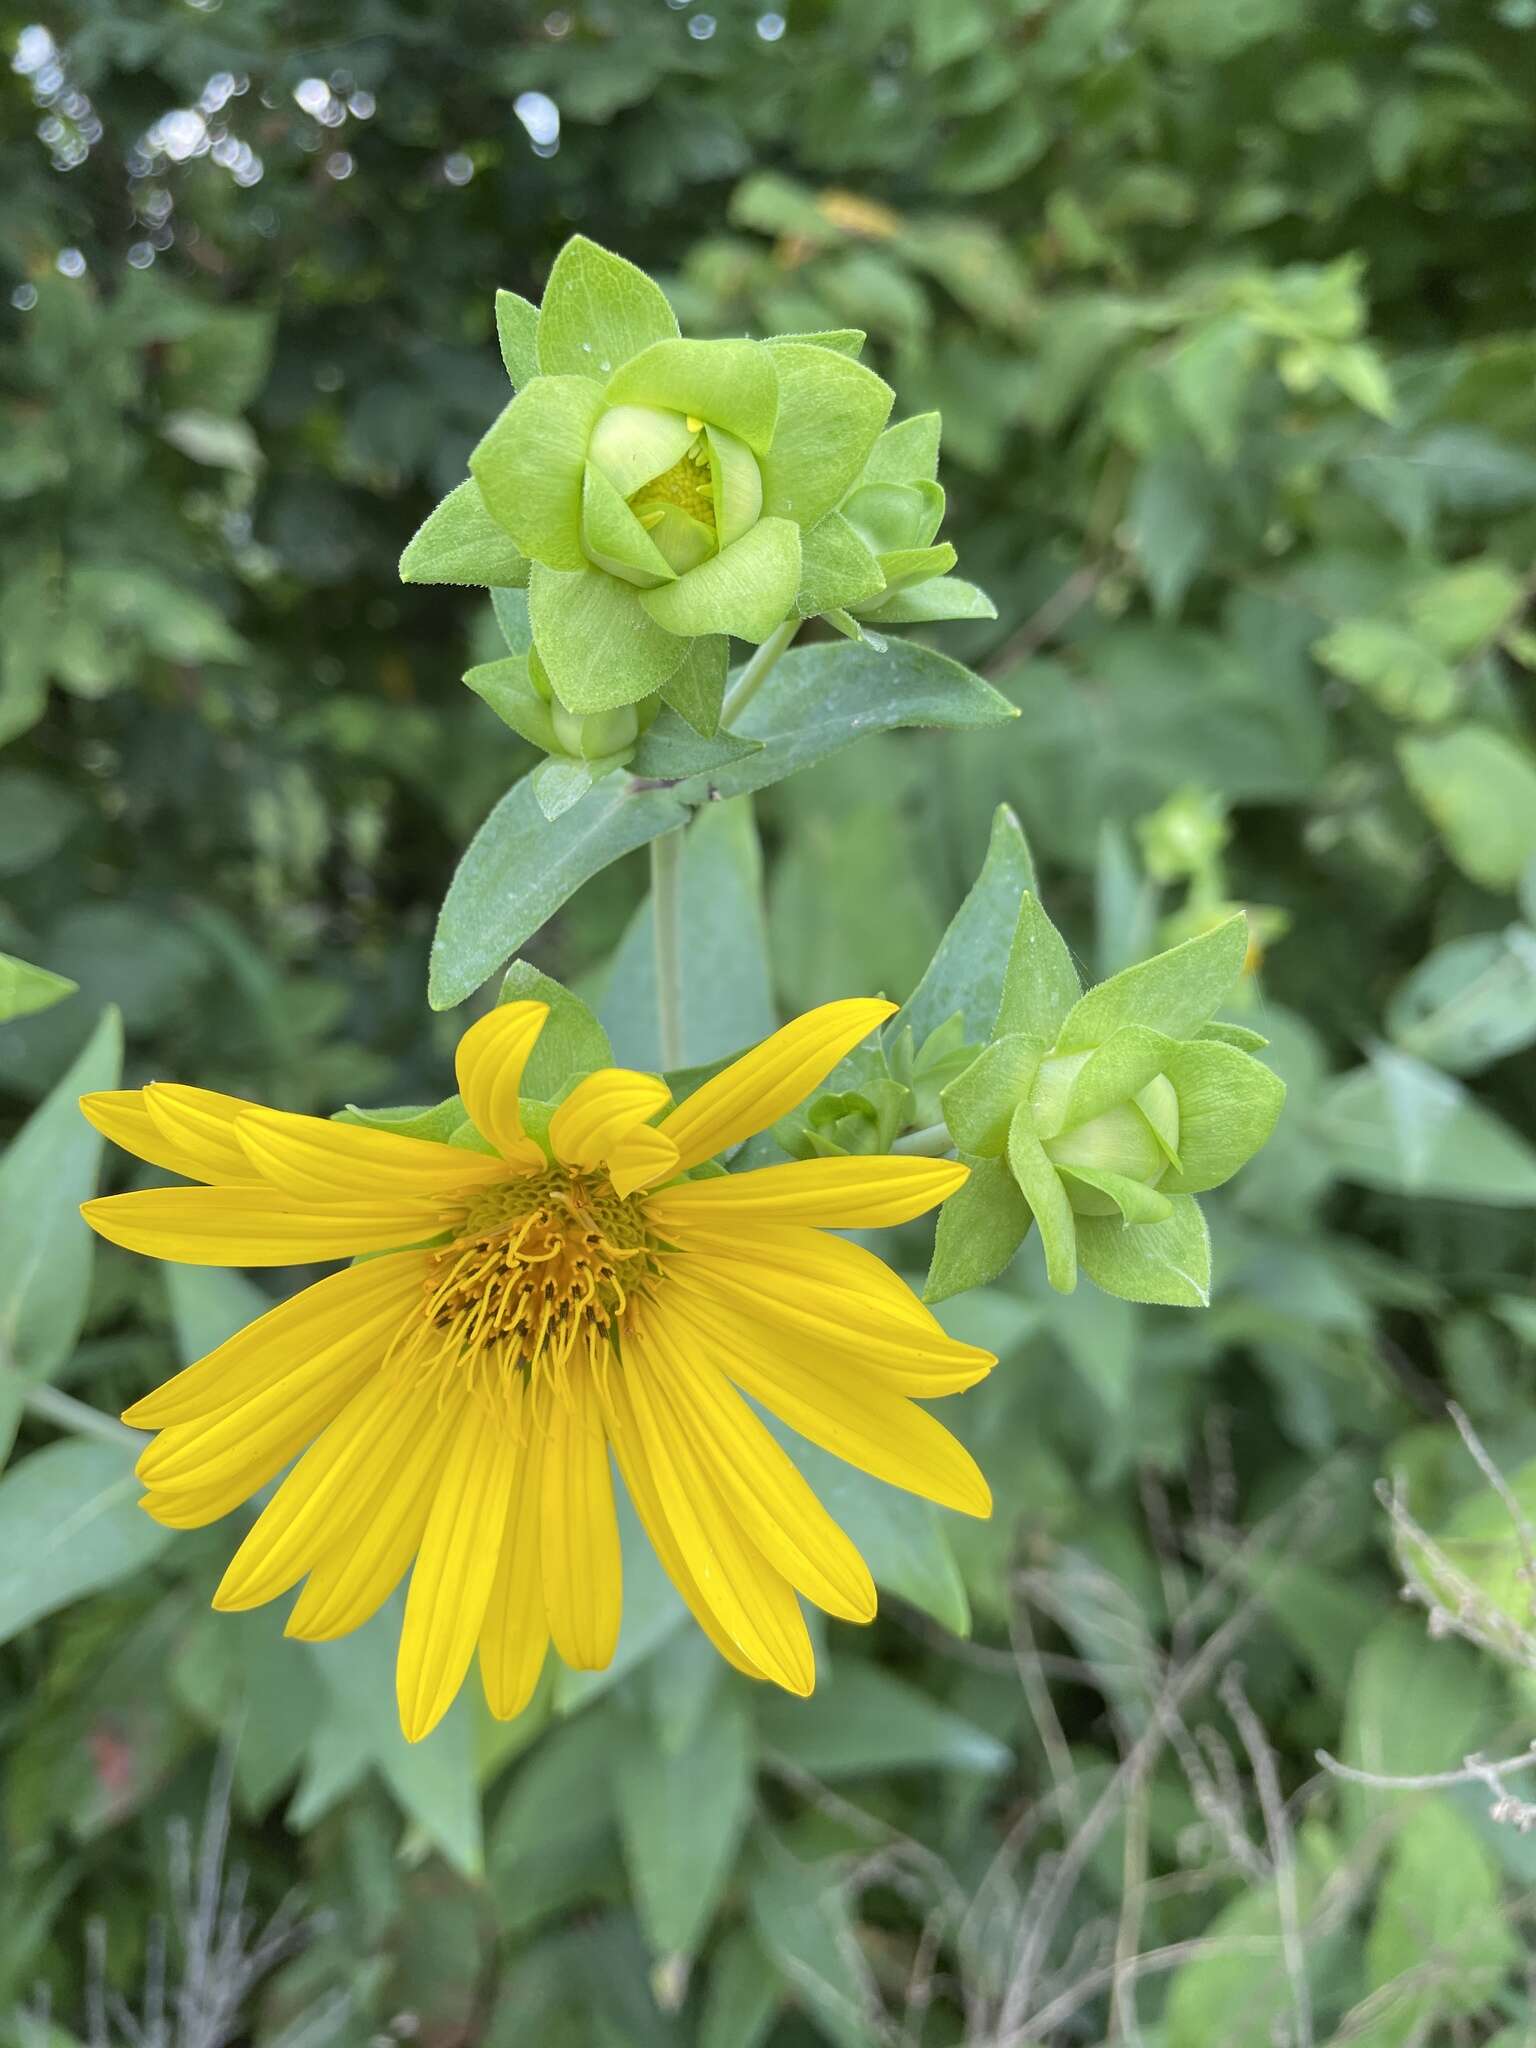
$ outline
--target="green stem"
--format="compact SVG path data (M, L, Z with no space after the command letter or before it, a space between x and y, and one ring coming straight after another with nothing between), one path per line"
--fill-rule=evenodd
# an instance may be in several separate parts
M142 1446L147 1440L146 1436L70 1395L49 1385L28 1383L22 1403L27 1410L73 1433L120 1445Z
M683 993L681 951L681 901L683 832L680 827L650 841L651 898L661 1066L672 1071L683 1065Z
M905 1134L895 1140L892 1150L897 1154L933 1157L943 1157L955 1151L954 1142L946 1124L941 1122Z
M758 648L724 698L721 713L721 727L727 729L752 700L779 658L787 648L803 621L796 616L784 621Z

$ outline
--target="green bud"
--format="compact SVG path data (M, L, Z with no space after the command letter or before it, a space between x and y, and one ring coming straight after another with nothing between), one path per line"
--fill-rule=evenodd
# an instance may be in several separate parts
M573 714L612 712L660 692L705 639L723 655L726 635L760 644L801 607L810 536L833 528L836 507L860 483L893 401L889 387L855 360L859 337L840 335L697 341L683 339L660 287L629 263L577 236L557 256L538 312L504 294L500 338L518 392L471 456L471 485L460 487L451 512L434 516L407 554L406 575L508 584L526 573L533 646L553 695ZM867 595L885 586L867 546L843 528L863 564L856 586Z
M1224 1182L1267 1140L1284 1098L1283 1083L1211 1019L1242 974L1249 934L1241 914L1082 993L1068 948L1031 894L1024 896L991 1045L942 1094L946 1119L963 1153L1004 1162L1027 1208L1016 1213L1019 1236L1037 1223L1052 1286L1070 1292L1080 1267L1105 1291L1137 1301L1202 1306L1209 1298L1209 1240L1195 1196ZM945 1267L930 1278L935 1299L949 1289L957 1250L946 1240Z
M640 735L640 721L636 707L626 706L610 712L582 715L571 713L556 701L551 710L552 724L559 751L568 757L590 761L618 754L631 747Z

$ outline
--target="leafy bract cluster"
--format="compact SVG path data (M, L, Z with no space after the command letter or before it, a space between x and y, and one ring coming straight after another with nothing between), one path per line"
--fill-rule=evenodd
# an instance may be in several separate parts
M927 1298L938 1299L993 1278L1009 1260L1033 1224L1038 1226L1050 1284L1063 1294L1075 1288L1079 1267L1102 1289L1125 1300L1202 1307L1209 1301L1211 1245L1196 1195L1223 1184L1265 1143L1278 1117L1286 1089L1277 1076L1252 1056L1265 1040L1245 1028L1211 1021L1242 973L1249 944L1247 920L1240 912L1185 943L1131 967L1084 993L1068 947L1032 893L1024 895L991 1043L942 1093L944 1116L973 1177L942 1213Z
M948 577L955 549L935 539L945 506L937 475L940 417L932 412L886 430L892 389L857 360L864 336L853 330L747 339L685 340L661 288L631 264L578 236L556 258L540 308L506 291L497 295L498 334L516 394L471 456L471 476L429 518L401 559L404 579L527 588L532 632L527 689L556 713L543 721L526 694L518 731L568 761L620 758L642 727L618 714L660 698L707 735L717 727L731 636L760 645L787 622L822 614L855 638L865 617L886 623L993 614L981 593ZM593 729L561 722L559 713L606 722Z

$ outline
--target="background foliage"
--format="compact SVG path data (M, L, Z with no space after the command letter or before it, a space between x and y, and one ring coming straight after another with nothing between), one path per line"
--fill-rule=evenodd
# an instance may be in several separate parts
M199 1812L221 1738L234 1749L234 1850L268 1910L297 1882L326 1921L257 1998L248 2038L726 2047L1131 2039L1155 2045L1528 2040L1524 1961L1536 1851L1497 1785L1396 1799L1319 1774L1314 1749L1408 1774L1522 1749L1536 1710L1520 1505L1536 1511L1531 1402L1536 813L1528 610L1536 519L1536 337L1528 303L1536 5L1445 0L791 0L783 8L581 0L557 8L80 0L6 25L0 467L0 946L79 984L70 1000L0 1027L0 1092L14 1138L0 1165L0 1425L18 1449L0 1488L0 2011L52 1995L17 2038L85 2038L85 1926L104 1917L110 1982L141 1986L170 1818ZM687 998L690 1058L740 1045L785 1006L917 984L1008 803L1028 829L1052 911L1099 974L1248 902L1264 942L1248 1005L1292 1091L1280 1136L1212 1210L1220 1292L1205 1317L1047 1291L1033 1245L998 1287L953 1304L954 1327L1003 1354L993 1380L951 1407L1000 1495L990 1527L899 1516L833 1486L891 1594L873 1631L832 1630L823 1689L804 1707L736 1683L633 1577L621 1670L554 1688L507 1731L464 1703L418 1751L393 1727L385 1625L318 1653L284 1641L271 1615L209 1615L225 1532L170 1540L136 1513L125 1447L60 1433L17 1374L113 1410L259 1305L250 1283L91 1252L73 1212L100 1165L72 1103L81 1088L171 1075L304 1109L437 1096L456 1022L424 1008L427 944L456 853L530 757L457 678L499 642L474 594L398 587L396 556L502 398L491 289L530 294L574 226L659 273L692 333L864 326L903 411L943 407L952 538L1002 616L930 636L990 675L1024 713L1006 733L876 734L758 799L703 812L688 854L689 915L706 951ZM604 1005L620 1057L654 1060L635 859L573 897L528 952ZM1515 1490L1501 1502L1444 1415L1451 1396ZM1395 1601L1405 1575L1440 1626Z

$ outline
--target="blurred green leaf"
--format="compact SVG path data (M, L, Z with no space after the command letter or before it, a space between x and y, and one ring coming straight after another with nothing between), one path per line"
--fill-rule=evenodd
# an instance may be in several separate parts
M613 1758L615 1804L626 1862L641 1923L652 1951L659 1956L694 1954L718 1905L749 1818L753 1801L753 1766L748 1717L738 1700L728 1699L706 1717L688 1750L673 1755L649 1740L641 1724L631 1722L621 1733Z
M136 1505L143 1487L132 1471L135 1447L66 1439L29 1454L0 1476L0 1641L8 1641L31 1622L139 1571L169 1544L172 1532L151 1521Z

